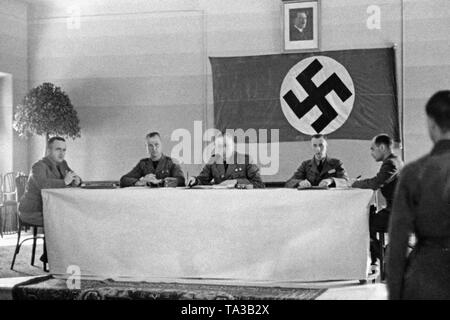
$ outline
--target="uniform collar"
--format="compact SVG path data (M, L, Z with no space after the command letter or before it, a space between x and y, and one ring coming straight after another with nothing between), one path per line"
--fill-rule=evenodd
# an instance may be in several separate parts
M312 160L313 162L316 166L320 163L324 164L327 163L328 157L328 155L326 155L323 159L319 161L314 155Z
M58 166L59 168L62 164L63 163L58 163L52 160L50 157L47 156L42 159L50 168L52 172L53 171L55 175L59 176L60 174L62 175L63 173L58 170Z
M385 162L390 159L398 157L393 153L390 154L382 161Z
M328 168L327 163L328 165L328 155L326 155L321 161L322 165L322 169L320 172L318 166L319 164L317 163L318 161L315 156L313 156L312 163L312 169L320 174L320 173L324 171Z
M153 167L154 161L158 162L157 166L153 168L155 169L155 170L160 167L161 167L166 158L167 157L163 154L162 154L159 160L153 160L149 157L148 159Z
M150 156L149 159L149 160L153 162L155 161L158 162L163 160L164 157L165 159L165 155L162 153L160 158L157 160L152 160Z
M444 140L440 140L437 142L435 144L431 152L432 155L436 155L448 152L450 152L450 139L446 139Z
M237 157L237 152L235 151L233 151L233 153L229 159L224 159L222 155L217 154L216 153L214 162L217 164L223 164L224 162L224 160L227 164L231 164L236 163Z
M48 165L53 166L56 168L62 164L64 162L58 163L50 158L50 157L47 156L43 158L43 161L47 163Z

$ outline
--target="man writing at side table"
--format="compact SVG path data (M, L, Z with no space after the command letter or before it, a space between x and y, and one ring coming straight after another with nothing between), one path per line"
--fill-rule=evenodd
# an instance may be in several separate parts
M357 188L377 190L379 189L386 200L387 207L375 213L371 213L369 219L369 226L371 242L370 242L372 266L376 269L377 261L381 256L379 240L376 239L376 232L387 232L389 219L395 190L399 176L400 171L403 166L403 162L393 151L393 142L392 138L385 134L380 134L373 138L371 145L371 154L375 161L382 162L381 166L375 177L361 180L352 179L348 182L353 188Z

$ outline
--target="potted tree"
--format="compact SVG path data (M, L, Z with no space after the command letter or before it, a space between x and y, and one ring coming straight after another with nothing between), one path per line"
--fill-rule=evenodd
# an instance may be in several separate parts
M29 91L19 106L18 104L14 117L13 127L21 137L29 137L33 135L44 136L47 142L50 136L59 136L68 137L74 139L81 136L78 116L67 94L60 88L51 83L43 83Z

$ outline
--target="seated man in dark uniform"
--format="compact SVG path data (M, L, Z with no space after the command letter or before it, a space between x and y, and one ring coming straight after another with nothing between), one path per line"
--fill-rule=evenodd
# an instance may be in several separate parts
M376 213L371 213L369 223L371 242L371 253L372 265L375 265L381 254L379 241L376 238L376 232L387 232L389 219L393 201L394 193L399 176L400 171L403 167L403 163L401 159L393 153L393 142L392 138L385 134L381 134L373 138L371 145L371 156L378 162L382 162L380 169L376 176L372 178L360 180L354 180L350 181L353 188L357 188L377 190L380 189L382 194L386 200L386 208L380 210Z
M191 187L198 184L201 185L210 185L211 183L225 186L236 187L245 187L250 185L255 188L264 188L265 186L261 179L258 166L252 162L249 156L245 154L236 153L233 137L229 135L225 135L216 137L215 144L215 153L209 160L201 172L197 177L190 177L187 185Z
M290 188L296 188L300 189L309 188L313 186L328 187L335 187L336 185L340 185L347 181L348 177L343 165L342 161L337 159L328 157L327 152L327 140L322 134L312 136L311 143L314 153L314 158L303 162L292 177L286 182L285 187Z
M165 185L174 187L185 185L185 180L183 172L181 168L172 158L167 156L162 153L162 145L159 133L155 132L152 132L146 135L146 142L147 150L149 154L149 158L143 159L129 172L120 178L120 187L143 186L147 185L156 187Z
M41 192L42 189L74 187L79 186L82 182L80 177L74 172L70 168L65 160L66 146L65 139L58 137L51 137L47 144L47 156L36 162L32 166L31 172L26 185L24 194L20 200L18 209L20 214L20 219L26 223L37 226L43 226L43 206ZM46 251L44 246L44 253L40 260L47 263Z

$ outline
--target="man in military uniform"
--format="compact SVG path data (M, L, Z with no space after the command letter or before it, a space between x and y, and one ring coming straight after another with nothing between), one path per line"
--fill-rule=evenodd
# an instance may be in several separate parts
M146 142L147 150L149 154L149 158L143 159L129 172L120 178L120 187L141 186L152 186L157 187L165 185L174 187L185 185L185 179L181 167L170 158L162 153L162 145L159 133L155 132L152 132L146 135Z
M370 214L369 226L371 241L371 251L372 265L376 265L377 259L379 259L381 254L380 249L380 244L376 237L376 232L387 232L388 225L394 194L400 171L403 166L403 162L398 156L393 153L393 142L392 138L385 134L381 134L373 138L371 145L371 154L375 161L382 162L379 172L372 178L360 180L350 180L349 183L353 188L357 188L377 190L379 189L386 200L386 208Z
M302 189L309 188L313 186L325 187L334 187L346 184L348 177L343 165L342 161L337 159L328 157L327 154L327 140L323 135L319 134L312 136L311 142L312 148L314 152L314 156L311 160L307 160L303 162L292 177L286 182L285 187Z
M394 199L389 228L389 243L387 261L387 285L390 299L428 299L450 300L450 90L446 90L435 93L426 104L426 111L430 136L434 146L429 154L405 166L401 173ZM412 252L408 256L408 241L411 234L415 234L417 242Z
M249 156L245 154L236 153L233 137L229 135L216 137L215 144L215 153L204 167L200 174L196 177L190 177L187 185L191 187L198 184L201 185L207 185L214 184L233 187L245 187L250 185L256 188L264 188L265 186L261 179L258 166L252 162Z

